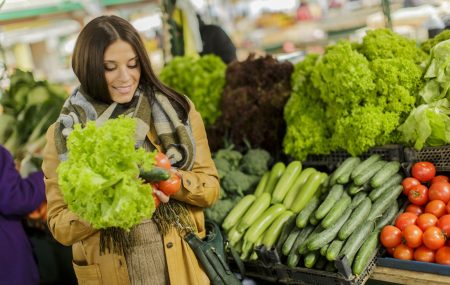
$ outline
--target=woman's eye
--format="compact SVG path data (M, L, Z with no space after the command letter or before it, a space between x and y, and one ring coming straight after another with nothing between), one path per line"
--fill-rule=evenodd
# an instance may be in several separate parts
M113 71L115 68L115 66L111 66L105 65L104 68L106 71Z
M137 63L135 63L131 65L128 65L129 68L137 68L139 64Z

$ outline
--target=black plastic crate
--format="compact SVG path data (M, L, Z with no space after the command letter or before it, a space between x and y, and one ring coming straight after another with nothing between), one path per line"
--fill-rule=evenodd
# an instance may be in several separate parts
M404 153L405 161L411 163L421 161L425 161L432 162L435 166L437 171L441 171L446 172L450 171L450 145L445 146L435 147L425 147L420 151L413 148L405 148Z

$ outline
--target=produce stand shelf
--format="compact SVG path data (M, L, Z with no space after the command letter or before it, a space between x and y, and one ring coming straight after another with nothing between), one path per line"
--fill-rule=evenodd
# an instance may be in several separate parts
M450 276L439 275L435 274L420 272L399 269L395 268L391 268L380 266L376 266L370 278L375 280L407 285L414 284L414 285L421 284L446 285L450 284Z

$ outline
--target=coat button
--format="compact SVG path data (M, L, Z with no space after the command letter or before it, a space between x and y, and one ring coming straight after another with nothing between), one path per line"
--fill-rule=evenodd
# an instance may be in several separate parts
M168 242L166 245L167 248L172 248L173 247L173 243L172 242Z
M186 183L189 187L191 185L191 181L188 179L187 178Z

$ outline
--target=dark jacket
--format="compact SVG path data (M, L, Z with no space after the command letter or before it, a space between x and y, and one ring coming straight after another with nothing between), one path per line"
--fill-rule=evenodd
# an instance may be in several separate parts
M214 54L220 57L227 64L231 62L236 59L236 49L233 43L224 30L220 27L216 25L211 25L203 24L201 21L199 27L201 37L203 44L203 50L199 55Z
M0 285L8 285L12 284L25 285L39 284L39 275L36 263L33 256L31 245L26 235L21 222L21 218L36 209L45 200L45 188L42 171L39 171L29 175L26 179L22 179L15 167L14 161L11 155L4 147L0 145Z

